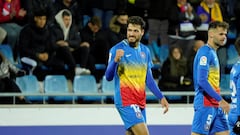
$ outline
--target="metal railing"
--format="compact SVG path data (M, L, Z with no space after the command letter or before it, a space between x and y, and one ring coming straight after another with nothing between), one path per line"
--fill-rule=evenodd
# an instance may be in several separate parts
M101 93L97 93L99 94L93 93L0 93L0 97L13 97L13 104L16 104L16 97L21 96L41 96L43 100L42 99L43 104L46 104L47 102L47 97L58 96L68 96L72 97L72 104L75 104L76 97L93 96L101 96L102 98L101 103L104 104L104 97L110 96L114 96L114 93L112 92L105 92ZM165 91L162 93L166 96L185 96L187 97L186 102L188 105L190 102L190 96L194 96L194 91ZM225 91L220 93L222 94L220 95L225 96L230 96L230 91ZM146 92L147 97L148 96L152 96L153 94L150 92Z

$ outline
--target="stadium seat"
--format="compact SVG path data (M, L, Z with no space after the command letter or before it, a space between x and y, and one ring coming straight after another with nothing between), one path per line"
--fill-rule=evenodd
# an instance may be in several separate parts
M97 70L105 70L106 69L106 65L104 64L95 64L96 71Z
M234 45L235 44L230 44L227 48L227 68L230 69L231 69L234 64L238 61L239 57L236 49Z
M44 89L46 94L56 94L56 96L49 96L49 98L53 98L55 102L56 101L73 101L74 99L74 97L72 96L64 96L64 94L69 94L70 92L68 87L68 83L66 77L63 75L47 75L44 80Z
M4 44L2 45L0 45L0 51L10 62L15 63L14 60L12 48L10 46L6 44L7 45Z
M230 74L222 74L221 77L220 84L221 92L230 92ZM230 94L228 95L223 96L225 99L230 101L231 99L231 95Z
M113 95L111 96L106 96L106 98L110 98L113 102L114 98L115 84L115 80L114 79L111 81L107 81L105 76L103 76L102 80L101 84L102 82L102 92L105 93L109 93Z
M92 75L76 75L74 78L73 85L73 89L74 93L77 93L86 94L82 96L78 96L77 95L78 99L82 99L84 101L99 101L103 102L104 98L104 96L99 95L100 93L98 92L97 83L95 77Z
M102 91L105 92L113 93L114 95L115 85L115 80L114 79L111 81L107 81L105 76L103 76L102 81Z
M16 83L19 87L21 89L22 93L31 94L42 94L41 90L40 92L40 87L37 79L36 76L32 75L24 75L26 76L18 77L16 79ZM29 101L44 101L44 97L46 100L46 97L42 96L26 96L26 99Z
M222 74L221 76L220 85L221 91L229 91L230 85L230 74Z

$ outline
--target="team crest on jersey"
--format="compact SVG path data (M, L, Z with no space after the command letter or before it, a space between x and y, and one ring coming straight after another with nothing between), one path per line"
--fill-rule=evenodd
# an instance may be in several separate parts
M136 112L136 116L139 120L140 119L142 118L142 113L140 112Z
M200 59L200 65L204 66L207 65L207 57L206 56L202 56Z
M146 58L146 56L144 52L141 52L140 54L141 58Z

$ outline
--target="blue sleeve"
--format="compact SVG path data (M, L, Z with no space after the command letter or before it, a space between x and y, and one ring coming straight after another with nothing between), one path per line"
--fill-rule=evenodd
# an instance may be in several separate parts
M237 112L238 114L236 115L240 116L240 77L238 77L237 82Z
M149 68L147 72L146 80L146 84L147 86L150 90L157 98L162 99L163 98L163 94L162 93L158 87L155 81L154 82L154 78L153 78L151 69Z
M117 63L113 60L109 62L107 68L105 72L106 79L109 81L113 80L117 65L119 64Z
M204 69L200 69L199 74L199 78L197 83L204 89L207 94L218 101L218 102L222 100L222 98L212 87L207 80L208 80L208 70Z
M114 61L116 50L113 48L111 48L109 53L109 57L107 69L106 68L105 75L106 79L109 81L113 80L115 73L118 63Z

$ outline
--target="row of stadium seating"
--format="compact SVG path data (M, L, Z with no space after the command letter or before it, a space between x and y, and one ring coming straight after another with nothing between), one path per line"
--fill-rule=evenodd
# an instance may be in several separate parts
M72 87L69 87L69 84L67 78L63 75L47 75L44 80L43 83L43 89L41 89L39 82L36 77L37 76L31 75L26 75L21 77L17 77L16 80L17 85L21 88L23 94L29 94L26 97L27 100L32 102L39 101L49 101L50 99L56 101L71 101L75 102L75 100L92 101L104 102L108 96L109 97L113 99L114 87L114 81L107 81L104 76L101 83L102 87L99 90L95 77L92 75L76 75L72 83Z

